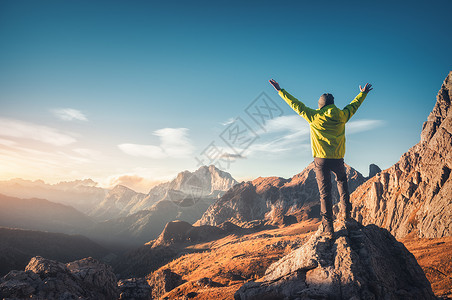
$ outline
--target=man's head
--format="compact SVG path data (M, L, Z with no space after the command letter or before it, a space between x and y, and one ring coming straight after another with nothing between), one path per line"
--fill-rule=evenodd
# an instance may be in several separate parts
M334 98L332 94L326 93L322 95L321 95L318 102L319 109L323 108L325 106L332 104L334 104Z

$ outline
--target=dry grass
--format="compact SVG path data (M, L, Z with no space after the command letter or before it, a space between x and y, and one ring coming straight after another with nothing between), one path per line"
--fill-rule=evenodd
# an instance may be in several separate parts
M227 299L233 299L233 295L245 282L261 278L270 264L276 261L303 243L317 228L319 224L313 221L295 223L291 226L258 232L241 236L231 235L215 241L193 245L187 248L205 251L187 254L176 259L161 268L170 268L174 272L180 274L187 282L167 293L161 298L174 299L182 299L191 292L190 299L214 299L218 300ZM432 285L433 290L437 296L452 297L451 291L452 285L452 237L437 239L421 239L411 236L401 240L410 252L414 254ZM216 286L198 286L197 281L204 277L210 278Z
M452 237L447 237L431 239L423 238L418 238L411 235L401 240L400 240L415 257L425 273L432 286L435 295L452 299Z
M182 276L187 282L164 295L170 299L178 299L191 292L197 293L192 299L233 299L233 295L240 286L247 281L257 279L263 276L268 266L302 244L309 235L317 229L318 223L311 221L294 224L290 226L258 232L241 236L231 235L215 241L191 246L191 248L205 251L197 253L190 253L176 259L161 268L168 268ZM220 287L199 286L196 281L204 277L208 277L216 284L223 285Z

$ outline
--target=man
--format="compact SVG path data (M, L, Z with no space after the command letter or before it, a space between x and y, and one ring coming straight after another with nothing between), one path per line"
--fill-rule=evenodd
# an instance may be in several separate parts
M350 218L351 207L347 182L346 172L344 164L345 146L345 124L354 114L367 96L368 92L372 90L372 85L367 82L364 88L359 86L360 92L353 101L342 109L337 108L334 103L334 97L330 94L324 94L319 98L318 105L319 109L312 109L306 106L279 86L275 80L271 79L270 82L277 91L280 96L300 115L310 124L311 146L314 159L316 177L320 195L322 223L323 229L328 236L332 236L334 231L333 227L333 223L331 187L331 171L336 174L337 185L340 197L340 218L346 221Z

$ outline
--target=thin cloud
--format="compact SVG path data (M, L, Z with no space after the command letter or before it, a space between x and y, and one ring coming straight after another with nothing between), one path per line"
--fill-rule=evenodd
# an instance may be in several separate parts
M170 158L185 158L191 156L194 150L194 147L187 136L188 132L188 128L165 128L154 131L154 135L158 136L160 140L160 145L154 145L132 144L131 143L119 144L118 148L125 153L133 156L155 158L153 159Z
M352 134L360 132L372 130L382 126L386 123L382 120L378 120L364 119L362 120L351 121L346 124L346 134Z
M230 118L224 122L221 123L221 125L225 126L233 123L236 119L237 118L232 118L232 117Z
M300 132L304 132L309 133L309 125L301 116L295 115L288 116L284 116L278 117L268 121L264 131L261 133L269 133L283 131Z
M71 150L78 154L86 157L93 158L97 158L101 157L102 153L99 151L91 149L83 148L76 148Z
M75 109L69 108L58 108L60 109L56 109L52 110L53 114L58 118L65 121L71 121L75 120L84 121L88 121L87 117L80 111Z
M264 130L263 128L258 132L259 136L258 143L254 143L246 150L248 157L257 153L273 156L274 155L279 156L284 153L297 148L306 148L306 141L309 137L309 124L299 116L295 115L289 116L281 116L268 121Z
M0 118L0 136L4 136L8 137L29 139L49 144L56 146L63 146L71 144L76 142L75 138L54 128L18 120L2 118Z
M16 145L18 144L14 141L9 140L5 139L0 139L0 145L11 147L12 147Z
M246 157L240 154L230 153L223 153L221 156L221 158L231 159L233 160L238 159L242 159L246 158Z

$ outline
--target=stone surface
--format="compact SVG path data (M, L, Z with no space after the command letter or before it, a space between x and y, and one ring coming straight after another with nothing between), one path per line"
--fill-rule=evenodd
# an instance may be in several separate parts
M148 300L152 299L151 294L152 289L144 278L132 278L128 279L118 280L118 287L120 291L120 295L119 300Z
M236 300L253 299L401 299L436 299L429 283L413 255L386 230L373 225L364 226L356 222L349 222L345 225L336 221L335 226L336 231L332 239L327 238L318 231L303 245L271 265L266 271L265 275L257 281L245 283L234 295Z
M452 232L451 224L452 220L452 179L450 175L452 167L452 110L450 109L452 93L452 72L450 72L440 89L435 106L423 126L420 142L406 152L395 165L379 173L359 187L351 196L353 207L352 215L364 224L375 224L387 229L399 239L413 231L421 237L431 238L449 236Z
M116 283L116 278L110 267L91 258L88 258L66 264L36 256L31 259L24 271L12 271L0 279L0 298L13 298L59 299L95 299L104 300L116 299L119 295Z
M320 213L319 194L314 169L314 164L312 163L300 173L288 179L277 177L260 177L252 181L244 182L236 185L207 209L201 218L194 225L211 225L216 226L226 221L232 222L242 226L245 223L257 220L264 220L274 223L283 224L283 217L286 215L292 215L296 216L298 220L305 218L319 217ZM347 175L350 192L354 191L357 187L363 183L365 179L361 174L349 166L346 166ZM333 181L333 203L338 202L339 198L336 183ZM335 180L334 174L331 181Z

